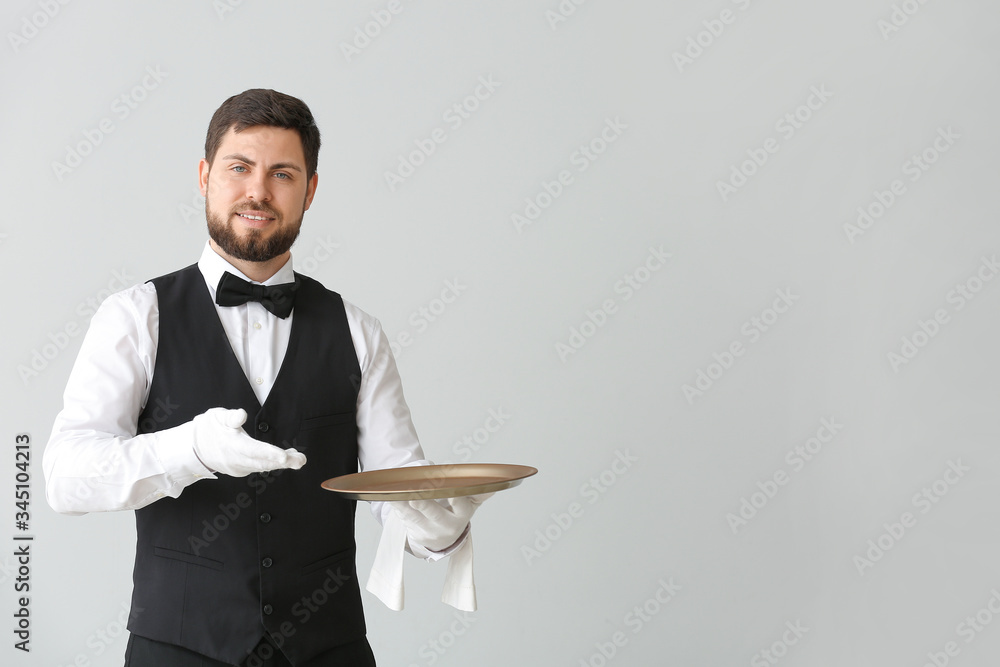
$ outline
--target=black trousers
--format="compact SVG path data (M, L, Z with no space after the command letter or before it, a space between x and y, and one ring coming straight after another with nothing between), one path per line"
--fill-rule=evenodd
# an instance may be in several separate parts
M135 635L130 635L125 655L125 667L233 667L227 663L212 659L184 648ZM375 659L366 637L360 640L336 647L297 667L376 667ZM264 638L239 667L290 667L291 663L287 659L271 642Z

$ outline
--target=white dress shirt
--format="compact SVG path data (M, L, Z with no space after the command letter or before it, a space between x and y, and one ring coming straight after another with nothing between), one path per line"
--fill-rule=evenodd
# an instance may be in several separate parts
M146 282L110 295L95 313L66 386L63 409L57 416L43 458L47 502L58 512L75 515L98 511L139 509L165 496L176 497L190 484L215 475L200 462L192 447L178 447L156 433L136 435L138 418L147 402L155 364L158 334L158 305L154 285ZM378 320L345 301L347 320L362 374L357 403L359 462L361 471L427 464L414 429L390 346ZM261 404L266 401L284 357L295 312L285 319L274 316L255 301L238 307L215 306L233 349ZM213 302L219 279L225 271L249 279L206 244L198 264ZM449 549L435 553L411 543L413 554L434 561L456 551L468 539L468 532ZM293 282L294 278L291 259L263 285ZM372 503L372 512L383 524L390 508L383 503Z

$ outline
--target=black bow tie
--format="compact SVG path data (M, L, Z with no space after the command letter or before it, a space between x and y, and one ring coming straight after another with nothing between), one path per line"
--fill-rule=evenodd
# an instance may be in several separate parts
M270 286L254 284L244 280L228 272L224 272L219 282L216 292L216 303L221 306L235 306L242 305L250 301L259 301L265 309L280 318L287 318L293 309L295 293L300 285L300 280L297 274L294 282Z

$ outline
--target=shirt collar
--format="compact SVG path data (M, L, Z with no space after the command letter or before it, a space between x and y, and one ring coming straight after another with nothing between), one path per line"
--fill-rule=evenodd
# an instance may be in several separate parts
M294 273L291 258L272 276L261 284L250 279L220 255L211 246L207 240L202 254L198 262L198 266L204 277L213 299L215 298L215 292L224 272L229 272L244 280L257 284L270 285L294 282Z

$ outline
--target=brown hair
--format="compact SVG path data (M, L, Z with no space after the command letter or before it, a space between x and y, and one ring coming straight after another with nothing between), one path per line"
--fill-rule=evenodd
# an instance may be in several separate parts
M307 105L299 99L270 89L249 89L226 100L215 112L210 122L205 142L205 155L210 166L225 135L231 127L238 133L252 126L269 126L296 130L300 137L306 162L307 178L311 178L317 169L320 140L319 130Z

